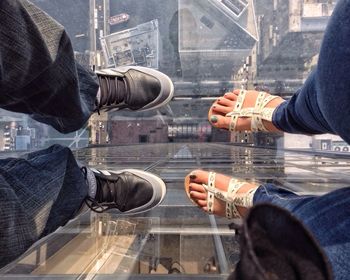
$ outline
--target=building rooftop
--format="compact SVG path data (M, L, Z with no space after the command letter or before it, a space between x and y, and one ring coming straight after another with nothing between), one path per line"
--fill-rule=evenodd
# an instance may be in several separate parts
M236 1L232 1L242 4L242 9L239 10L239 17L227 12L227 6L221 1L214 0L208 1L199 1L179 0L179 52L201 51L205 52L212 51L216 54L220 51L234 51L251 50L257 40L257 24L254 15L254 6L251 1L247 2ZM231 0L224 3L231 3Z
M105 60L106 60L109 67L113 67L129 65L135 65L153 68L157 69L159 66L159 37L158 20L156 19L149 22L140 24L133 28L110 34L101 38L100 38Z

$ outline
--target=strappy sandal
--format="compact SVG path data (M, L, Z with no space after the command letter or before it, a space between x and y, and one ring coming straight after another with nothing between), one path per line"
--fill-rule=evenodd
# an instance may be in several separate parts
M268 131L263 124L263 120L270 121L271 123L273 113L276 108L265 108L268 103L274 99L279 98L279 96L275 96L264 92L259 92L258 96L256 100L255 107L242 108L246 95L246 90L241 90L238 96L236 101L235 108L229 113L224 116L231 117L229 128L230 131L237 131L236 128L237 122L239 118L251 118L251 127L250 131L256 132L261 131Z
M225 212L226 218L231 219L241 219L242 217L238 211L236 206L241 207L249 208L253 206L253 198L254 194L258 187L251 189L247 193L237 194L237 192L243 185L247 183L233 178L230 180L227 192L219 190L215 186L215 180L216 172L209 172L208 179L208 184L202 184L207 193L207 210L208 214L214 214L214 208L215 198L216 198L226 203L226 208ZM185 186L187 195L189 196L189 183L186 183ZM189 198L196 204L190 197Z

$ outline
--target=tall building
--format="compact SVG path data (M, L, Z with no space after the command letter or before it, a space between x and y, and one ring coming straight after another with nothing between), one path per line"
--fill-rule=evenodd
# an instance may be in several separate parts
M179 0L179 52L183 77L192 81L209 80L214 80L227 81L231 80L233 73L239 69L257 42L257 27L253 0L245 1L191 0Z
M129 65L135 65L153 68L159 68L159 37L158 20L154 20L136 26L136 27L111 34L100 38L105 60L107 62L107 66L113 67Z
M271 1L257 1L257 9L260 34L260 38L258 52L258 79L285 80L301 80L305 78L314 63L309 63L315 60L315 56L318 54L326 25L335 5L336 0L286 0L282 1L275 0Z

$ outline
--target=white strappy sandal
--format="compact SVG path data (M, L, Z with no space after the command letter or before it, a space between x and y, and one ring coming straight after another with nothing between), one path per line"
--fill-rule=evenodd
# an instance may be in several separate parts
M265 108L268 103L274 99L279 98L279 96L275 96L264 92L259 92L258 96L256 100L255 107L242 108L246 96L247 90L241 90L238 96L235 107L232 111L225 115L227 117L231 117L229 128L230 131L237 131L236 128L237 122L239 118L251 118L251 131L255 132L262 131L268 131L263 124L263 120L272 122L272 115L276 108Z
M247 182L240 181L236 179L232 179L230 180L227 192L221 191L215 187L215 179L216 173L212 172L209 172L208 180L208 184L202 184L207 192L207 210L209 214L213 214L214 208L215 198L220 200L226 202L226 218L231 219L241 219L242 217L237 210L237 206L248 208L253 206L253 198L254 194L258 187L251 189L247 193L237 194L237 191Z

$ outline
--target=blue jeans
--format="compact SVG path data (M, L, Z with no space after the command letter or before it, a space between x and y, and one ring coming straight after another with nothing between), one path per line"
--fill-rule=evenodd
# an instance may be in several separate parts
M94 105L99 85L96 77L75 62L74 55L70 40L63 27L34 5L26 0L1 0L0 6L0 107L11 111L29 114L36 120L50 125L62 133L68 133L80 129L86 122L94 109Z
M31 3L25 0L0 0L0 107L7 110L29 114L35 119L52 126L64 134L81 128L89 118L93 110L98 88L96 77L84 69L75 62L71 43L63 27ZM34 242L65 224L76 214L88 192L88 187L72 153L69 149L56 145L44 150L30 154L25 158L18 159L12 158L0 159L0 267L15 259L28 249Z
M35 242L46 235L54 231L59 227L65 224L76 215L88 193L88 187L84 177L70 149L59 145L55 145L43 150L29 154L24 158L7 158L0 161L0 268L19 256L23 253Z
M281 104L274 113L272 121L276 127L285 132L309 134L332 133L341 136L346 142L350 143L350 116L349 112L350 104L350 19L349 15L350 7L350 0L339 0L328 25L323 40L317 66L308 78L300 90L290 99ZM277 188L278 187L268 184L259 187L254 197L254 203L268 202L285 208L302 221L313 234L326 253L332 265L333 271L336 279L348 279L350 272L350 188L341 189L319 197L313 196L299 196L291 192Z
M281 104L274 113L272 121L275 126L283 131L293 133L313 134L330 133L336 134L342 137L346 142L350 143L350 114L348 114L350 106L350 81L349 77L350 69L350 18L348 12L350 8L350 1L344 0L339 0L334 11L326 30L322 44L318 62L316 69L312 72L300 90L289 100Z

